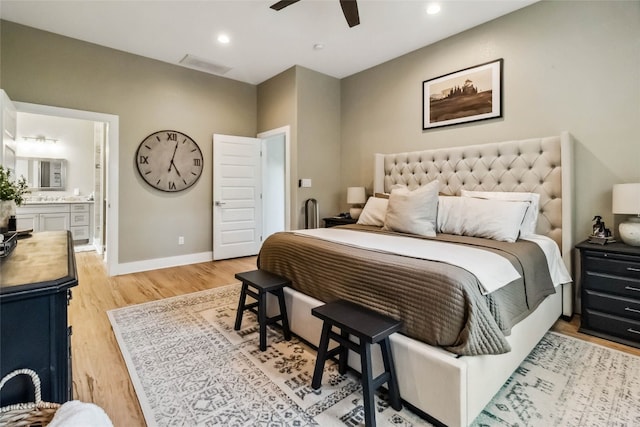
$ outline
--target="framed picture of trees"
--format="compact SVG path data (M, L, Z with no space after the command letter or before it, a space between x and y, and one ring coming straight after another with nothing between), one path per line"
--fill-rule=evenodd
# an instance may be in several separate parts
M438 127L494 118L502 117L502 81L503 59L499 59L494 61L478 65L427 80L423 82L423 130Z

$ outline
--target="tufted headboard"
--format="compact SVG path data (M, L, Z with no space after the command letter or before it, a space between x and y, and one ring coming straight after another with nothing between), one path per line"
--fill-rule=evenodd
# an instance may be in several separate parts
M570 268L572 237L572 146L570 133L564 132L557 136L420 151L391 154L375 154L374 192L389 192L391 187L400 184L413 189L437 179L440 183L440 192L445 195L460 195L460 189L488 191L521 192L534 192L540 194L540 210L536 233L546 235L558 243L565 262Z

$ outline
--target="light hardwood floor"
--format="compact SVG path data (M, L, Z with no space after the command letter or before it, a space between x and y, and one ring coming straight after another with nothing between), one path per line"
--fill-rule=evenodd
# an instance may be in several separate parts
M79 279L79 286L73 289L73 299L69 308L69 321L73 328L72 345L74 398L82 401L95 403L105 410L115 426L137 427L146 425L130 378L106 314L108 310L226 285L239 282L234 278L234 273L256 269L256 257L252 257L204 263L113 277L107 277L100 257L94 252L76 253ZM554 327L556 331L640 356L640 350L578 333L579 317L575 316L571 322L558 321Z

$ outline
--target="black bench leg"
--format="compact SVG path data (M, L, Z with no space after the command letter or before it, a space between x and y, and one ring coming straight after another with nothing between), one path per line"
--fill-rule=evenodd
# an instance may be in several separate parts
M291 335L289 326L288 319L285 302L283 289L279 289L277 293L278 300L279 304L280 314L282 318L282 325L283 333L285 340L289 341L291 339Z
M266 351L267 333L267 327L266 304L266 294L261 293L260 291L258 299L258 310L259 332L260 335L259 340L259 345L260 351Z
M346 345L341 345L341 349L339 353L339 363L338 365L340 374L343 375L347 372L347 365L349 349ZM341 335L343 339L348 340L349 334L348 332L341 330Z
M243 282L242 284L238 307L235 321L234 330L240 330L243 316L244 308L245 308L246 296L247 284Z
M390 346L389 338L385 338L380 343L383 359L385 371L389 373L388 387L390 404L393 409L400 411L402 407L397 379L394 364L393 358Z
M375 410L375 398L374 394L375 390L372 383L373 381L373 375L371 361L371 344L365 342L360 345L361 366L363 395L365 418L365 427L376 427Z
M316 390L320 388L321 384L325 361L329 342L329 338L331 326L328 322L324 322L323 325L322 333L318 349L317 357L312 381L312 388Z

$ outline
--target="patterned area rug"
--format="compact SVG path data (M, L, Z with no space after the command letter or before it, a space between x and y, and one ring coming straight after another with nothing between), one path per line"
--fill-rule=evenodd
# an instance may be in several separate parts
M352 373L340 375L335 364L326 363L321 390L314 391L310 386L315 360L315 351L295 338L284 342L279 329L269 330L267 351L259 352L257 324L253 313L245 312L241 331L233 330L240 285L229 286L113 310L108 314L128 368L148 426L355 426L365 424L360 382ZM640 358L549 332L475 421L473 426L607 426L640 425ZM378 426L428 426L432 425L405 409L398 413L387 405L386 396L379 394L376 398L376 418Z

